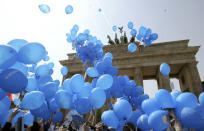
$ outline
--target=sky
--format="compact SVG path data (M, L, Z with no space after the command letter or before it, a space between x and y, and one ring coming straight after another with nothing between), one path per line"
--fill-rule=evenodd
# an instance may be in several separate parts
M13 39L24 39L30 42L40 42L45 46L51 59L49 60L55 63L53 78L61 80L60 70L61 66L58 61L61 60L68 59L67 54L74 52L71 47L71 46L66 40L66 33L69 33L74 24L79 25L81 32L85 29L89 29L92 35L96 35L98 39L102 40L103 44L107 44L107 34L113 37L115 33L111 30L113 25L120 26L124 26L124 30L128 31L126 24L131 20L134 24L134 28L137 29L141 26L143 26L151 28L153 32L158 33L159 37L156 42L163 42L187 39L190 39L190 46L201 46L201 47L196 57L199 62L198 67L200 74L201 80L204 80L204 63L203 59L204 53L204 0L0 0L0 44L6 44ZM151 95L157 90L155 81L144 81L145 92ZM51 9L50 13L45 14L40 11L38 7L41 4L45 4L49 5ZM64 12L67 5L72 5L74 9L73 13L68 15ZM176 89L178 89L178 81L173 80ZM101 8L102 12L98 12L99 8Z

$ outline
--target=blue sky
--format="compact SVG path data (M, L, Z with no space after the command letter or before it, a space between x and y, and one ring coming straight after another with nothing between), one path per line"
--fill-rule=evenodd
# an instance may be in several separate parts
M204 53L204 11L204 0L0 0L0 44L5 44L11 40L17 38L21 38L31 42L40 42L45 46L49 53L51 60L55 62L55 72L53 77L57 79L61 79L60 71L61 65L57 62L60 60L67 59L67 53L73 52L70 44L66 42L66 33L68 33L74 24L78 24L81 32L85 29L90 29L92 34L96 36L103 41L104 45L108 43L106 38L107 34L114 36L112 29L112 25L121 26L126 26L129 21L133 22L136 29L143 25L143 26L150 27L154 32L159 34L159 39L155 42L162 42L186 39L190 39L190 45L202 45L196 57L199 62L198 66L200 74L202 80L204 80L204 63L203 59ZM52 11L48 14L41 13L37 6L41 4L48 4ZM155 82L145 82L145 88L148 93L154 93L156 84ZM74 9L73 13L69 15L65 15L65 7L68 5L72 5ZM98 12L99 7L103 11Z

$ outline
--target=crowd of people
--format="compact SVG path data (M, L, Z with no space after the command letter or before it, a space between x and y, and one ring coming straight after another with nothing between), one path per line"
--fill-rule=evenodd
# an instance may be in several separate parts
M38 121L35 117L33 124L28 126L27 126L23 124L24 126L23 128L19 128L19 125L14 127L13 125L12 127L12 120L19 111L20 110L16 110L12 112L8 119L8 120L3 127L0 127L0 131L39 131L115 131L115 129L111 127L107 127L104 123L100 122L94 125L91 121L81 122L71 121L67 123L69 124L64 124L68 122L61 123L54 123L50 121ZM123 131L139 131L141 130L133 125L135 124L130 123L126 123L123 127ZM168 117L166 118L171 120L169 127L167 130L168 131L176 131L174 127L175 119L172 118L172 114L174 114L175 113L170 113ZM18 121L16 124L19 123Z
M100 122L95 125L94 125L89 121L87 121L76 126L76 123L72 121L68 124L70 125L65 125L62 123L54 123L49 121L45 121L39 122L35 117L33 124L28 126L24 125L23 129L20 127L19 129L19 125L17 126L12 126L12 119L16 116L14 115L18 114L19 110L16 110L12 112L7 121L3 127L0 127L0 131L36 131L112 131L116 130L110 127L105 126L102 122ZM134 125L130 123L127 123L123 128L124 131L136 131L136 129ZM17 119L19 120L16 124L18 124L21 119L22 118ZM138 128L137 131L140 131Z

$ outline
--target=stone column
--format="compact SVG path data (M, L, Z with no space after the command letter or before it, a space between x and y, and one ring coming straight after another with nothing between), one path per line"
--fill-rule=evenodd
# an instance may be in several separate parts
M169 91L170 93L172 89L171 89L170 85L170 81L169 76L165 77L167 76L162 75L159 69L158 68L157 77L158 89L165 89Z
M190 83L191 79L190 81L191 77L190 79L190 74L186 66L183 66L178 75L179 80L180 88L182 92L190 92L190 87L191 81Z
M197 96L199 96L199 95L203 90L203 89L199 73L197 68L196 63L189 63L185 65L181 70L179 74L179 79L181 90L185 92L186 91L192 92L193 93Z
M143 85L143 77L142 70L139 66L138 68L135 68L134 73L134 79L136 83L137 86L141 85L142 87Z

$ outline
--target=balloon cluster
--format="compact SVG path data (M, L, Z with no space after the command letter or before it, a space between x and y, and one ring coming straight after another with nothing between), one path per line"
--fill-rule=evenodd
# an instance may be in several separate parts
M142 25L139 29L139 33L136 37L140 42L144 42L146 46L150 46L153 41L157 39L158 39L158 34L156 33L152 33L152 30L150 28L146 28L143 26Z
M122 130L124 125L129 122L133 124L142 130L164 130L168 128L169 124L168 117L172 109L175 112L176 118L180 120L183 127L189 129L204 130L203 122L204 124L204 110L203 112L204 106L204 93L201 93L199 97L199 104L195 95L191 93L182 93L179 91L172 91L170 94L166 89L161 89L156 93L154 98L149 98L148 94L143 94L144 91L142 86L136 86L136 83L133 81L124 81L128 79L128 77L118 76L120 85L117 85L118 88L124 88L120 93L120 95L116 96L112 93L111 95L116 98L121 98L113 105L113 109L103 112L101 119L107 126L112 127L118 130ZM168 76L170 72L170 67L167 63L162 63L160 67L160 71L164 76ZM113 91L117 94L118 90ZM128 84L130 86L124 86ZM131 110L135 108L137 110ZM113 85L114 87L114 82Z
M113 110L104 111L101 117L102 120L107 126L112 127L118 130L122 130L122 128L125 124L129 122L133 124L142 130L164 130L168 128L169 125L168 116L169 113L171 108L175 113L178 120L179 119L180 120L183 127L189 129L203 130L204 128L203 124L204 122L204 102L203 104L204 98L204 93L201 93L199 97L199 104L195 95L191 93L182 93L179 91L172 91L170 94L167 90L161 89L156 93L154 98L148 98L148 96L144 95L145 94L139 96L144 97L136 100L137 105L136 106L136 110L132 110L132 107L134 107L134 102L131 101L131 99L123 98L118 100L113 106Z
M102 51L103 46L102 42L99 40L94 36L90 35L90 34L89 30L86 30L82 33L77 34L77 33L79 29L78 25L74 25L70 32L71 33L67 33L67 41L70 43L72 43L72 46L75 50L76 48L77 55L84 64L93 65L95 61L101 59L103 56L103 49Z
M9 112L15 109L10 109L11 101L7 95L8 93L12 94L16 94L18 93L26 95L21 95L20 99L15 99L14 102L15 105L22 110L30 110L30 114L28 111L25 115L21 110L12 121L13 125L20 116L24 115L26 125L27 124L32 124L33 117L41 117L46 120L48 120L52 113L55 112L57 107L53 104L54 103L52 99L54 98L59 86L59 80L53 80L51 76L53 72L54 63L51 62L47 63L49 59L48 54L45 48L42 44L35 42L28 42L22 39L15 39L11 41L6 45L0 45L0 58L1 56L0 65L0 86L1 84L0 91L0 124L3 126L8 118ZM62 69L62 73L67 73L65 69ZM53 105L50 105L51 101Z
M139 33L137 35L137 31L138 30L134 29L134 25L133 22L129 21L131 22L128 22L128 25L127 25L130 30L131 30L130 33L132 37L136 37L138 41L139 40L140 42L144 42L146 46L150 46L152 42L158 39L158 34L156 33L152 33L152 30L150 28L146 28L143 26L142 25L139 29Z
M129 21L127 25L128 29L130 29L130 34L132 37L130 41L130 43L128 47L128 51L132 53L136 51L137 46L138 45L134 44L135 40L135 36L139 42L143 44L143 42L146 46L150 46L152 43L152 42L158 39L158 34L156 33L152 33L152 30L150 28L146 28L143 26L142 25L139 29L139 33L138 34L136 29L134 29L134 23L130 21ZM112 28L112 29L115 33L117 31L117 26L114 25ZM121 27L122 28L118 28L120 31L121 34L123 32L123 28ZM121 35L121 39L125 39L123 38L127 36L126 35L125 33L123 37Z

